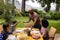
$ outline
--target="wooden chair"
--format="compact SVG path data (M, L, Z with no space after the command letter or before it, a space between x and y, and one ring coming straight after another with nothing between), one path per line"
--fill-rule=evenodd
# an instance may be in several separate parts
M58 37L57 40L60 40L60 37Z
M34 24L32 23L24 23L24 27L27 28L32 28L30 27Z
M54 40L55 32L56 34L56 29L53 27L52 26L49 32L49 40Z
M1 33L3 29L1 24L0 26L0 33Z

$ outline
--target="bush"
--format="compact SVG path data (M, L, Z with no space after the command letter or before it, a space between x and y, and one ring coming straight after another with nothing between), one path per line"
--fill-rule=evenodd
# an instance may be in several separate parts
M22 16L20 11L15 11L15 16Z
M60 19L60 12L50 12L52 11L48 12L44 12L36 9L32 9L39 14L42 18L45 17L48 19L51 19L56 20Z
M51 19L51 15L50 14L46 14L46 16L44 16L48 19Z
M2 18L4 12L3 11L5 10L0 9L0 18Z
M60 13L58 12L57 11L54 15L54 19L56 20L60 19Z
M60 19L60 12L49 12L50 16L51 14L51 19L57 20Z
M40 15L40 17L42 17L46 14L41 11L42 10L33 9L34 11Z
M29 12L27 11L25 11L25 16L29 16Z
M33 9L36 13L40 14L43 13L41 10Z

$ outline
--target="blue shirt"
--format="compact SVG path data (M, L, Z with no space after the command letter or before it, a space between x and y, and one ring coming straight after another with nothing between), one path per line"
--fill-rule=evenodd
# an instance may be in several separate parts
M0 35L0 40L6 40L9 34L13 34L11 32L7 32L6 34L6 32L2 32Z
M6 32L2 32L0 35L0 40L6 40L7 36Z

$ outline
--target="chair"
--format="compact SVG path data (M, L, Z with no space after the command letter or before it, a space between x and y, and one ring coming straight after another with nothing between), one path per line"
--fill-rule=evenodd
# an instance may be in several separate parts
M1 24L0 26L0 33L1 33L3 29Z
M56 29L53 27L52 26L49 32L49 40L54 40L55 32L56 34Z
M60 37L58 37L57 40L60 40Z
M34 24L32 23L24 23L24 27L27 28L32 28L30 27Z

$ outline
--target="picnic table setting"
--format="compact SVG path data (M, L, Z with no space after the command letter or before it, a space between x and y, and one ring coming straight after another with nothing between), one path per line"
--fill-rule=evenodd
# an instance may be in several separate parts
M8 40L43 40L43 38L39 30L35 28L31 29L32 28L16 28L14 32L12 33L14 34L10 34L7 39Z

